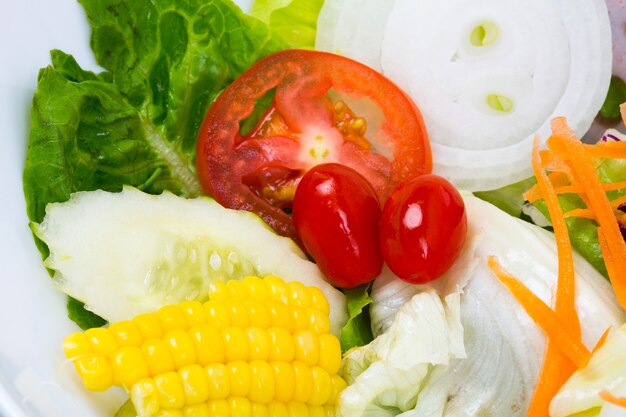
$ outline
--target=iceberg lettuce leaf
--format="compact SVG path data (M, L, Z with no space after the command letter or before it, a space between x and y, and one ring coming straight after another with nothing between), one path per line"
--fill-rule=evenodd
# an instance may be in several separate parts
M252 15L269 25L290 47L299 48L313 49L315 44L318 15L323 4L323 0L255 0L252 6Z

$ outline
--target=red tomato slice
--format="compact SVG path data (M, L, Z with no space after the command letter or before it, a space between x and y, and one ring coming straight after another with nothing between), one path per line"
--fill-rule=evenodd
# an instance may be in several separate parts
M290 217L283 209L290 208L297 184L307 170L321 163L340 163L357 170L372 184L382 205L396 184L408 179L431 171L431 154L426 131L420 112L409 98L388 79L368 67L346 58L318 51L286 50L269 56L255 64L231 84L209 109L200 130L197 147L198 172L204 191L226 207L255 212L279 233L297 239L297 235ZM337 92L357 99L366 98L381 111L384 119L378 132L366 132L367 121L357 116L341 101L333 102L327 94L331 88ZM240 122L251 114L257 101L274 88L275 92L273 105L252 132L246 135L240 133ZM388 159L371 146L372 142L392 150L392 158Z

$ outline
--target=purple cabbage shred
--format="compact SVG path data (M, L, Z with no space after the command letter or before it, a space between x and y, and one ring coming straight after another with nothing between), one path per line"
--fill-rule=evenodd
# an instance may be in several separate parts
M608 133L604 135L603 135L601 139L602 142L607 142L610 140L608 139L615 141L621 141L619 138L612 134Z

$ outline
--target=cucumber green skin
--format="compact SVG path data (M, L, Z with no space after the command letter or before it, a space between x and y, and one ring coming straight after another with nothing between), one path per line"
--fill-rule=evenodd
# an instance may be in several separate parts
M247 275L276 275L288 281L296 280L322 289L331 306L331 328L337 336L347 320L345 295L327 283L316 265L309 261L293 241L278 235L259 217L249 212L226 209L210 198L185 199L167 192L160 195L150 195L127 186L120 193L97 191L74 193L68 202L48 204L43 222L32 226L36 235L46 243L51 251L44 265L54 271L53 279L60 290L85 303L87 309L112 322L129 319L139 314L156 310L164 305L187 300L205 301L211 284L216 280L240 279Z

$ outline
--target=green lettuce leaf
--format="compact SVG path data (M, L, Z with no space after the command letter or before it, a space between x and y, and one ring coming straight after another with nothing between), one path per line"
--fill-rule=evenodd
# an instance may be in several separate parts
M366 284L353 289L349 289L344 291L347 300L348 316L348 321L342 330L340 340L342 351L347 351L354 347L366 345L373 340L368 307L372 300L369 293L371 284Z
M492 204L514 217L521 218L523 214L522 208L526 204L522 194L532 187L536 182L535 178L532 177L492 191L480 192L475 192L474 195L479 198Z
M323 4L323 0L255 0L252 6L251 14L266 23L288 43L289 47L313 49L315 45L317 22L319 13Z
M616 76L612 76L611 78L608 92L604 102L599 112L600 116L612 120L620 119L621 116L619 106L626 101L626 85L622 79Z
M23 181L28 218L33 222L42 222L47 203L66 201L72 192L96 190L119 191L126 183L149 193L161 193L164 189L188 198L202 193L195 169L195 146L199 127L209 105L229 83L259 59L286 46L265 24L245 14L229 0L165 0L157 2L138 0L81 0L91 27L91 44L98 64L106 70L99 74L83 70L72 56L57 50L51 52L52 64L40 71L31 111L31 125ZM44 259L48 253L44 244L36 241ZM71 316L85 325L80 319L79 308L74 308Z
M69 318L77 324L83 331L91 328L104 326L107 322L106 320L94 313L85 309L85 304L73 298L68 296L68 298L66 306Z
M576 251L582 255L597 270L608 278L597 235L598 224L593 220L575 217L568 217L566 221L572 245ZM525 203L522 194L537 182L533 177L528 179L493 191L475 193L476 196L491 203L515 217L528 220L527 216L522 212L522 208ZM617 159L604 159L597 168L600 180L605 183L609 183L626 181L626 161ZM577 194L561 194L558 198L564 212L587 207ZM549 220L549 213L542 199L532 204ZM626 194L626 189L607 193L610 199Z

